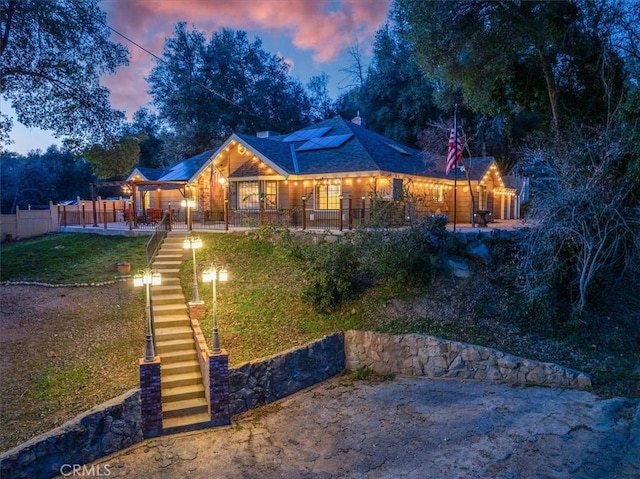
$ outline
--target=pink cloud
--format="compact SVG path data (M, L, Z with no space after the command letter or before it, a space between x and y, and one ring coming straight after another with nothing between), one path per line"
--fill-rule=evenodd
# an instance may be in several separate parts
M101 4L108 14L108 22L113 28L156 54L161 55L165 39L172 36L175 24L180 21L186 21L188 25L204 32L208 38L213 32L225 27L247 31L250 37L257 36L265 40L268 36L289 39L292 46L292 52L278 52L293 66L293 54L308 53L320 67L331 64L356 41L368 49L375 31L385 22L391 0L213 0L112 0ZM115 76L105 77L102 82L112 90L112 102L116 108L126 109L129 116L139 107L150 100L144 78L156 62L149 55L114 33L112 39L127 45L132 55L129 67L122 67Z

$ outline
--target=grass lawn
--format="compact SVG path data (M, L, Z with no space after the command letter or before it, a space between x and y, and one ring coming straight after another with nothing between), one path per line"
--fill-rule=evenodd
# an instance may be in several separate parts
M0 281L28 281L61 284L110 281L119 278L114 266L119 262L130 262L133 272L145 265L145 246L150 237L139 237L105 236L94 234L52 234L11 244L3 244L0 253Z

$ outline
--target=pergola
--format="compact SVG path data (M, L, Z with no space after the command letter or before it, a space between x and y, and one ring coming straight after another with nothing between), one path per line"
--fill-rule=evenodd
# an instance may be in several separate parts
M91 183L92 191L92 198L94 222L97 225L96 203L99 189L102 187L118 186L130 190L131 194L133 210L136 211L136 199L138 192L144 196L147 191L151 191L159 189L168 190L179 190L183 197L186 197L186 191L187 181L160 181L138 180L121 180L119 181L108 181ZM133 214L131 219L137 227L138 220L137 215Z

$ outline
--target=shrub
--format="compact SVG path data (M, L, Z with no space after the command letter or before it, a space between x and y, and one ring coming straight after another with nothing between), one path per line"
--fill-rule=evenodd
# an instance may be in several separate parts
M306 280L302 293L302 299L312 305L318 312L327 313L335 310L346 300L352 297L357 288L358 280L357 281L359 262L353 246L350 242L329 243L324 241L313 246L300 249L304 266L304 272Z

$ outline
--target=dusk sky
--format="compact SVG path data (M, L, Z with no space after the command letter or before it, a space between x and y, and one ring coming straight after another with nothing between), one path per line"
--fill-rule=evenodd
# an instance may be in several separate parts
M351 64L346 50L357 41L365 54L369 55L374 34L386 20L391 0L102 0L100 6L107 14L108 25L160 57L165 39L173 34L174 24L185 20L189 26L204 32L209 39L211 33L224 27L246 31L252 41L256 36L262 40L265 51L282 56L291 66L291 74L306 84L310 77L324 73L329 75L330 94L335 98L346 85L345 73L340 71ZM114 108L126 111L129 118L138 108L149 105L150 97L146 94L147 86L144 78L156 62L150 55L113 33L112 40L124 44L130 50L130 63L128 67L121 67L116 75L103 77L103 84L111 90L111 101ZM16 142L7 149L23 154L32 149L45 148L56 141L44 131L26 129L15 121L12 139Z

